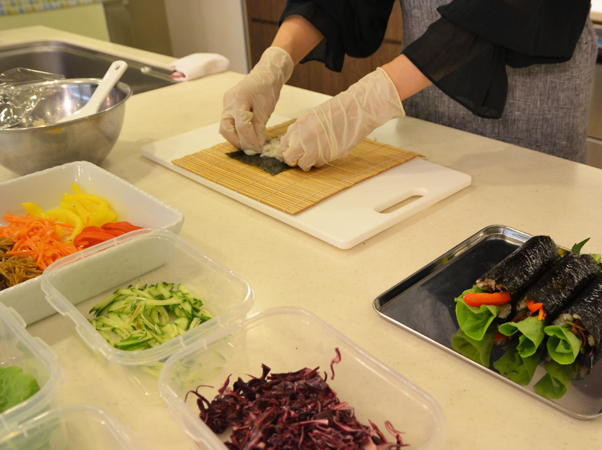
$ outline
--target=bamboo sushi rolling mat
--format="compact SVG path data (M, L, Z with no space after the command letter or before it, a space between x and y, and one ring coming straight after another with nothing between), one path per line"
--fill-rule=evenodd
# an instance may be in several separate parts
M174 160L172 163L193 173L248 197L289 214L295 215L315 205L321 201L358 183L421 155L365 138L348 156L333 161L319 168L314 168L306 172L296 167L273 176L257 167L245 164L226 155L238 150L227 141ZM267 139L273 138L285 133L295 119L268 128Z

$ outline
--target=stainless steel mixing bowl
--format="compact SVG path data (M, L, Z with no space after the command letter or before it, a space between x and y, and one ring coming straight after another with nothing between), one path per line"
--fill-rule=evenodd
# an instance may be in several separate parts
M101 79L68 79L39 83L33 83L25 87L40 97L35 103L35 107L28 112L24 125L0 130L0 164L19 175L23 175L70 162L77 161L88 161L98 165L102 162L113 148L121 131L124 119L126 101L132 94L130 87L122 82L117 83L97 113L90 116L59 124L55 124L59 119L80 109L88 101Z

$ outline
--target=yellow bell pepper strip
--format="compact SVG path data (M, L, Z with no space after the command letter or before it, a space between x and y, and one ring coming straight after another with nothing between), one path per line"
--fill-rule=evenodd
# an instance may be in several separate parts
M106 200L100 197L91 194L87 194L82 191L76 183L72 183L73 194L69 194L65 193L61 198L63 200L57 208L46 211L33 202L28 202L22 204L31 217L44 218L44 219L55 218L57 222L56 234L64 241L65 232L60 224L69 225L70 231L69 241L73 241L76 236L81 233L85 226L91 226L100 227L107 223L115 222L117 218L115 212L111 210Z
M75 194L82 194L84 193L75 182L72 182L72 189Z
M55 231L58 237L62 239L66 235L64 228L72 228L69 239L71 242L76 235L80 233L83 228L83 222L79 216L71 211L58 208L45 211L35 203L31 202L21 204L31 217L44 219L55 218L57 223Z
M46 211L46 216L56 218L60 227L60 223L71 225L74 228L70 236L70 241L73 241L75 237L81 232L84 226L82 220L80 216L68 210L60 208L57 208Z
M481 293L470 292L465 294L463 298L465 303L469 306L476 307L483 305L492 305L497 306L505 304L511 301L509 292Z
M95 195L83 193L76 183L72 183L73 194L63 194L60 208L69 210L79 215L83 222L83 226L95 226L99 227L109 222L114 222L117 218L116 214L111 210L106 200Z
M47 214L46 213L43 209L33 202L25 202L27 203L22 203L22 205L28 214L29 214L33 217L48 218Z

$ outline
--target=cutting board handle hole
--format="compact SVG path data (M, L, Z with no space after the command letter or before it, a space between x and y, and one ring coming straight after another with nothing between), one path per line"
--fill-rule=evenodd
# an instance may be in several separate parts
M393 202L387 202L375 208L376 212L383 214L389 214L394 212L422 198L424 194L414 193L408 197L403 197L401 200L397 199L393 200Z

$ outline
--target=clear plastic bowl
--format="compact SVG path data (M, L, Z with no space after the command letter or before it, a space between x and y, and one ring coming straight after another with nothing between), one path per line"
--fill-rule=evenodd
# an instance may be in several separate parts
M158 391L158 378L163 362L177 350L190 344L216 328L230 324L245 317L254 303L254 294L248 282L204 255L174 234L165 230L144 229L128 233L106 242L99 244L56 261L42 274L42 287L48 301L56 311L72 320L78 333L85 343L108 363L107 367L125 375L131 383L131 392L135 393L134 397L151 402L160 402ZM203 300L205 308L212 314L213 318L175 338L154 348L132 351L118 349L109 344L89 322L91 308L112 294L117 289L138 283L142 285L164 282L182 284L195 296Z
M90 405L80 404L76 404L54 408L14 428L9 435L0 436L0 450L107 450L141 450L145 448L131 431L118 423L112 416L102 409Z
M200 419L196 395L186 395L195 389L211 402L230 374L230 384L240 377L247 381L250 375L261 377L263 363L275 373L297 371L306 367L312 369L320 366L320 371L328 374L328 383L342 402L347 402L353 408L359 421L367 425L371 420L390 439L384 424L387 420L398 430L404 432L402 440L415 450L437 449L442 447L446 437L446 421L441 408L433 398L401 375L371 356L329 325L311 313L297 308L273 308L256 314L242 321L219 330L171 356L165 364L160 376L159 387L162 399L167 403L170 414L194 442L202 449L225 450L223 442L229 438L228 433L218 436ZM338 348L343 358L334 366L335 376L332 380L330 365Z
M0 303L0 365L4 368L15 365L21 368L25 374L35 378L40 388L38 392L26 400L0 414L0 435L5 433L10 428L20 424L45 411L58 405L58 396L63 383L64 373L55 355L45 342L30 335L25 329L25 322L15 310Z
M0 225L7 225L2 218L7 211L14 215L22 215L27 214L21 203L33 202L45 210L58 207L63 193L72 193L71 183L75 182L84 192L104 197L116 213L119 220L128 221L136 225L151 228L167 229L177 234L182 228L184 217L182 213L153 197L122 179L89 162L73 162L0 183L0 202L1 208ZM41 278L37 277L7 289L0 291L0 301L6 305L15 308L28 325L56 313L46 301L40 286Z

